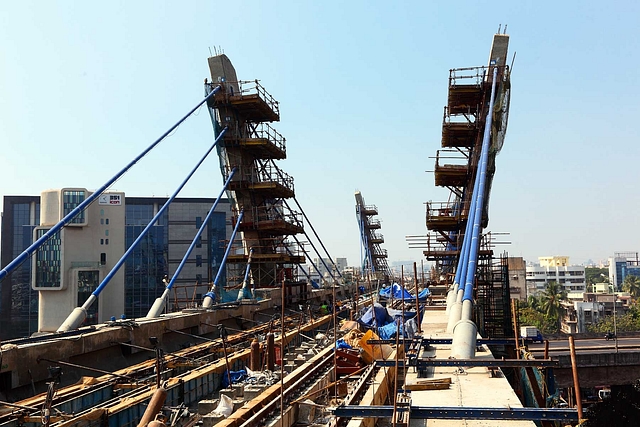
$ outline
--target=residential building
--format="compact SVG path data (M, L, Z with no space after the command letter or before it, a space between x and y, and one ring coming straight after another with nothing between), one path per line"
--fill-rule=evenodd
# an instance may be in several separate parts
M584 266L578 265L569 265L569 256L555 256L553 257L539 257L539 265L531 265L526 267L527 294L534 295L543 290L548 283L553 281L561 285L566 292L584 292L586 289L586 282Z
M588 332L588 327L604 317L613 315L615 311L618 316L626 313L629 308L629 295L612 293L582 293L582 301L575 300L563 302L564 314L561 325L561 331L568 334Z
M527 300L526 277L526 263L522 257L508 257L508 263L509 279L510 297L514 299L523 300Z
M331 278L331 275L337 279L339 276L338 272L342 273L347 267L347 258L335 258L335 266L329 258L314 258L312 265L306 267L306 269L313 280L319 283L322 278Z
M168 199L164 197L124 197L124 193L117 193L96 201L83 213L83 217L63 229L55 242L51 242L35 254L31 262L26 262L0 283L0 340L25 336L38 330L38 315L40 305L50 306L66 318L66 305L78 306L89 295L110 269L121 257ZM214 198L177 198L151 228L146 236L139 242L107 289L118 288L116 296L99 298L94 312L90 312L86 323L94 323L123 313L130 318L144 316L153 302L164 290L163 277L172 276L215 200ZM64 189L43 194L42 201L49 200L41 218L40 196L5 196L1 238L1 264L3 268L27 248L34 240L34 233L40 233L92 193L84 189ZM217 272L224 254L226 241L231 232L228 200L222 198L175 283L167 305L169 309L184 307L187 302L200 301ZM33 264L44 266L53 262L62 269L54 274L31 275ZM57 295L55 290L68 289L76 293L74 297L65 298L64 305L52 306ZM120 194L119 205L109 197ZM111 214L117 209L124 213L122 217ZM220 283L225 283L225 275L223 270ZM38 297L40 292L46 295L44 300ZM46 254L60 259L47 259Z

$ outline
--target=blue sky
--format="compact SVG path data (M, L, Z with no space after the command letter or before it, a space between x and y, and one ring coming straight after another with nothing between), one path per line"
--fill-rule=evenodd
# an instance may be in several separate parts
M241 80L259 79L281 104L281 122L274 125L287 139L288 158L279 165L295 178L297 197L333 257L347 257L350 264L357 264L360 256L358 231L354 209L354 190L360 190L368 203L378 205L390 260L421 260L421 250L409 249L404 236L426 233L424 201L445 201L448 192L435 187L431 171L439 144L449 68L486 65L493 34L506 22L511 39L510 55L517 52L512 78L512 104L506 143L498 159L490 205L490 230L510 233L511 245L496 248L530 260L549 255L569 255L573 263L604 259L615 251L640 250L640 230L636 216L640 210L638 161L640 150L638 73L640 69L638 17L640 6L635 2L434 2L345 1L125 2L19 2L0 4L0 195L39 194L43 189L67 186L99 187L201 99L210 48L221 47L233 62ZM170 195L214 139L208 114L202 109L114 186L132 196ZM181 196L213 197L223 184L216 158L209 159Z

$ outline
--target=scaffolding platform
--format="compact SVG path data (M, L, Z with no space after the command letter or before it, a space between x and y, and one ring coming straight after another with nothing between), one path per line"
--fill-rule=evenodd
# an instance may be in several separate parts
M435 249L436 248L423 251L426 260L431 261L438 261L444 258L457 258L460 252L461 251L457 250ZM480 257L488 256L486 257L493 257L493 250L484 250L482 249L477 252Z
M474 144L478 135L478 128L474 122L450 122L444 121L442 129L442 139L441 143L443 148L471 148Z
M275 181L258 182L240 181L231 181L228 187L229 191L235 191L246 190L261 193L263 197L284 198L289 198L294 197L295 194L293 189Z
M259 159L268 159L281 160L286 158L286 139L267 123L258 123L250 125L249 135L239 135L239 132L228 132L223 139L226 148L238 148L244 150Z
M467 220L467 212L460 212L459 203L432 202L428 202L427 205L426 221L427 229L434 231L456 231L464 228Z
M228 90L221 91L214 95L213 100L209 102L210 107L216 108L225 107L231 107L246 120L252 122L272 122L280 120L279 105L277 101L256 81L243 81L237 82L241 92L238 94Z
M240 231L259 230L263 232L267 235L279 236L300 234L304 232L304 226L290 222L283 219L276 219L268 220L264 220L250 221L243 221L239 228ZM231 222L234 227L236 222Z
M436 164L434 173L435 177L435 186L454 187L461 187L466 185L468 181L468 165L442 165Z

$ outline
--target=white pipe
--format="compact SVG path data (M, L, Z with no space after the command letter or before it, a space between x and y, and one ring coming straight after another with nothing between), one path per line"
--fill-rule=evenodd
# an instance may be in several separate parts
M83 323L86 318L87 314L87 310L97 299L96 295L91 294L85 302L82 307L76 307L69 315L66 319L57 330L56 332L65 332L76 329Z
M450 311L446 330L448 333L452 333L455 325L461 320L462 306L462 302L454 302L451 307Z
M461 320L453 327L453 342L451 352L451 357L458 359L471 359L475 357L475 353L477 341L477 327L471 320Z
M451 307L455 301L456 293L454 289L455 289L455 285L454 283L454 287L448 291L446 299L446 309L445 313L448 315L450 312Z
M156 318L160 316L164 310L166 302L170 289L166 288L162 295L154 301L153 305L149 310L146 316L148 318Z

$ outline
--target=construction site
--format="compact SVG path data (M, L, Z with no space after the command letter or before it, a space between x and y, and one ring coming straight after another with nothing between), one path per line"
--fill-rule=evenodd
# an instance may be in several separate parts
M177 276L203 230L202 226L173 277L167 277L166 288L143 318L115 319L87 327L82 322L111 277L111 272L55 331L3 342L0 354L0 426L218 426L222 427L295 426L332 427L494 425L575 425L584 418L580 409L547 403L556 391L548 385L559 362L549 357L533 358L518 335L509 292L509 272L506 254L494 254L494 237L487 230L490 194L498 155L505 142L511 87L507 34L494 34L487 66L450 69L440 148L435 155L434 184L449 191L448 200L426 203L426 235L409 238L409 244L423 249L424 260L434 263L434 274L419 279L415 262L411 281L395 277L389 266L376 205L367 205L361 192L355 192L355 207L364 257L360 272L348 277L338 270L296 197L293 178L282 170L278 163L286 158L286 140L272 125L280 120L279 104L258 81L240 81L229 58L224 54L208 57L210 75L205 81L203 102L210 113L219 165L224 184L215 202L225 193L230 202L232 235L224 243L225 257L201 302L186 294L181 304L167 304ZM107 183L44 233L14 264L4 267L0 279L39 250L48 239L66 231L71 220L107 188ZM310 250L320 253L307 233L313 233L327 254L330 263L318 256L327 273L317 284L301 266L311 259Z

